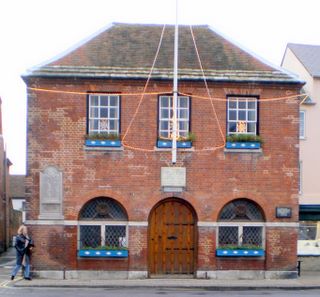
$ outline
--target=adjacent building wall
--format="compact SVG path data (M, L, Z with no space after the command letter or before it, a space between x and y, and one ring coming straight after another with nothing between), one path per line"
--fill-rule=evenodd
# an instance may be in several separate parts
M283 60L282 67L289 70L297 75L306 82L304 90L309 96L314 104L310 105L304 104L300 105L300 110L305 112L305 138L300 140L300 156L299 158L302 162L301 171L302 169L301 190L299 199L301 204L320 204L320 184L318 180L317 168L320 168L320 157L319 153L320 143L319 131L320 121L320 78L314 78L292 52L288 47Z

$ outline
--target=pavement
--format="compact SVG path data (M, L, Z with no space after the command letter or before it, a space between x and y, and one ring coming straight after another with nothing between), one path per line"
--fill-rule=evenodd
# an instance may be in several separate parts
M145 287L160 288L188 288L212 290L263 290L267 289L274 290L295 290L320 289L320 271L301 271L301 276L296 279L277 279L249 280L193 279L188 278L184 279L174 279L170 278L160 279L121 279L99 280L91 280L75 279L59 280L53 279L35 278L31 281L25 280L19 274L12 282L10 279L11 272L15 263L15 252L14 248L10 248L7 252L0 254L0 287L38 287L91 288L141 288Z

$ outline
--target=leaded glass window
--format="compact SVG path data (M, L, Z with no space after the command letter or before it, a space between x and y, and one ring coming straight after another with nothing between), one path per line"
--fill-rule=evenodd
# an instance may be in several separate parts
M218 241L219 247L237 247L241 248L248 247L257 247L264 248L264 216L259 206L255 203L247 199L237 199L227 204L222 210L219 216Z
M118 248L127 247L127 240L128 218L125 209L114 199L103 197L100 197L93 199L84 205L79 214L79 243L78 245L79 249L93 248L99 248L103 247L108 248Z
M231 202L226 205L222 210L219 217L219 221L264 221L263 215L259 207L254 203L249 200L243 199L239 199Z

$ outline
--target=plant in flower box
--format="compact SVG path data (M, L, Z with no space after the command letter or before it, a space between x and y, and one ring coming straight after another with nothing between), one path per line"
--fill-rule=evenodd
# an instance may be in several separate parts
M192 143L196 140L196 137L194 133L190 132L186 135L188 136L179 136L177 139L177 147L180 148L190 148L192 147ZM167 138L163 137L160 136L157 141L157 147L166 148L171 148L172 146L172 139Z

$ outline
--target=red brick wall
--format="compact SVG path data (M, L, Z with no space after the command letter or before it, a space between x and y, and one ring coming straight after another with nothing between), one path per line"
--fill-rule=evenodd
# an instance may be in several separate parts
M57 166L63 173L64 216L66 220L77 220L79 211L86 202L95 197L101 196L112 197L121 203L126 209L130 221L138 221L147 222L152 207L160 200L175 195L171 193L162 193L160 187L160 167L171 165L171 152L154 151L157 135L157 95L146 95L143 100L125 140L127 144L143 150L125 149L121 151L88 151L84 149L84 136L86 132L86 96L79 94L55 93L28 90L28 175L27 180L28 210L28 220L37 220L39 213L39 172L49 165ZM180 82L180 92L190 94L192 99L191 128L198 138L193 146L194 151L179 151L176 166L187 167L187 184L186 191L175 196L187 200L194 208L200 222L216 222L219 213L225 204L236 198L248 198L259 204L264 211L267 222L298 222L298 101L294 99L264 102L259 105L260 125L260 134L264 141L262 154L241 153L225 153L223 148L209 152L206 148L219 146L223 143L210 101L196 96L208 97L203 83L189 82ZM62 265L81 269L100 268L142 270L147 269L147 227L130 227L129 250L130 256L127 262L108 262L108 266L100 266L98 261L76 260L76 227L48 226L33 227L35 236L41 243L41 248L36 250L34 265L38 268L53 269ZM215 244L215 232L200 227L197 265L197 269L226 269L243 266L254 269L285 269L292 268L295 261L296 228L282 229L277 228L267 229L267 255L265 261L228 261L216 260L214 256ZM111 81L99 80L91 81L58 79L50 81L46 79L35 79L29 82L29 86L75 92L101 92L142 93L144 81ZM257 85L221 84L210 84L211 92L214 97L225 98L227 94L246 95L259 95L262 101L266 98L288 96L298 93L294 86ZM121 98L121 133L125 132L140 100L140 95L123 96ZM226 129L226 101L213 101L224 136ZM151 81L146 92L170 92L172 87L171 83ZM290 219L280 220L275 217L275 206L292 207L293 215ZM281 246L288 243L288 251L283 248L278 252L277 244ZM65 256L57 255L57 251L68 251ZM280 234L280 242L271 241ZM293 252L290 257L281 257L289 252Z

